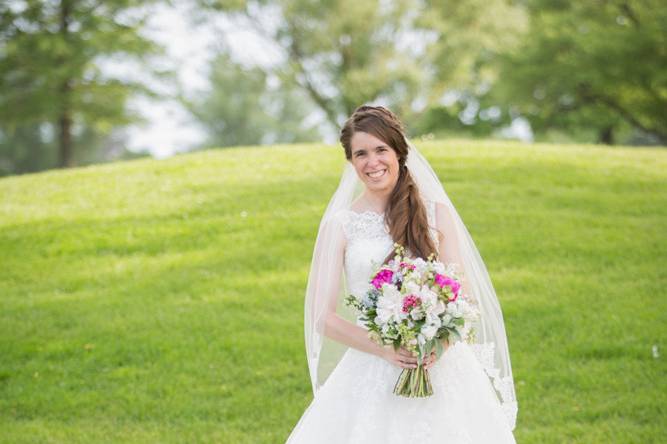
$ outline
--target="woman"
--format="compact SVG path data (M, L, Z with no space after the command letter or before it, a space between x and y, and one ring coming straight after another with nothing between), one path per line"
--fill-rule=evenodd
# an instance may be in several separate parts
M305 325L306 347L314 398L288 438L288 444L313 443L383 443L514 443L513 431L517 407L502 314L487 272L470 236L432 169L406 137L403 125L395 115L383 107L360 106L342 127L340 139L348 162L340 183L323 216L315 246L305 299ZM464 279L464 292L478 301L481 314L474 343L457 342L448 345L440 358L433 354L424 360L430 374L434 395L424 398L407 398L393 394L394 385L403 368L416 368L418 359L402 348L396 351L390 346L383 347L369 339L365 327L342 302L345 294L361 295L366 291L373 266L392 257L394 242L402 244L412 256L426 258L434 252L440 261L460 264Z

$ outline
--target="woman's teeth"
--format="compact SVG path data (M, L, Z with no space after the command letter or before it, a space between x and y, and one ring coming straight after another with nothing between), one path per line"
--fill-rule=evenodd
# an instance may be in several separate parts
M386 171L386 169L384 169L371 173L367 173L368 176L372 178L377 178L383 176Z

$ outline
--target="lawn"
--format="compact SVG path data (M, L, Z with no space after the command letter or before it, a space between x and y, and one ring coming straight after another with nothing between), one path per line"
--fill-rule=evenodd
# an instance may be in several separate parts
M337 185L345 159L341 148L316 145L280 145L203 151L160 160L144 159L0 179L0 443L182 443L186 442L283 443L312 398L303 343L303 295L319 219ZM516 435L518 443L667 443L667 149L535 144L455 140L415 142L438 173L484 259L504 311L519 407Z

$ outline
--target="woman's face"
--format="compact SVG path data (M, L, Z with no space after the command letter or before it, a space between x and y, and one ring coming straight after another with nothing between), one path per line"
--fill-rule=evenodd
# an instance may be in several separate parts
M370 191L384 193L388 193L392 191L398 180L399 172L399 165L398 158L395 151L385 142L366 132L355 132L350 140L352 155L350 161L353 165L359 177Z

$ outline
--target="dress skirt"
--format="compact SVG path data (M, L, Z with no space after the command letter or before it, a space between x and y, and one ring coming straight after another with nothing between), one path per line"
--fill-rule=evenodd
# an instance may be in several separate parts
M402 369L375 355L349 348L327 379L292 431L287 441L288 444L474 444L493 444L516 443L509 422L493 390L491 383L482 366L468 344L458 341L450 346L429 371L434 394L425 398L407 398L393 394L393 389Z

